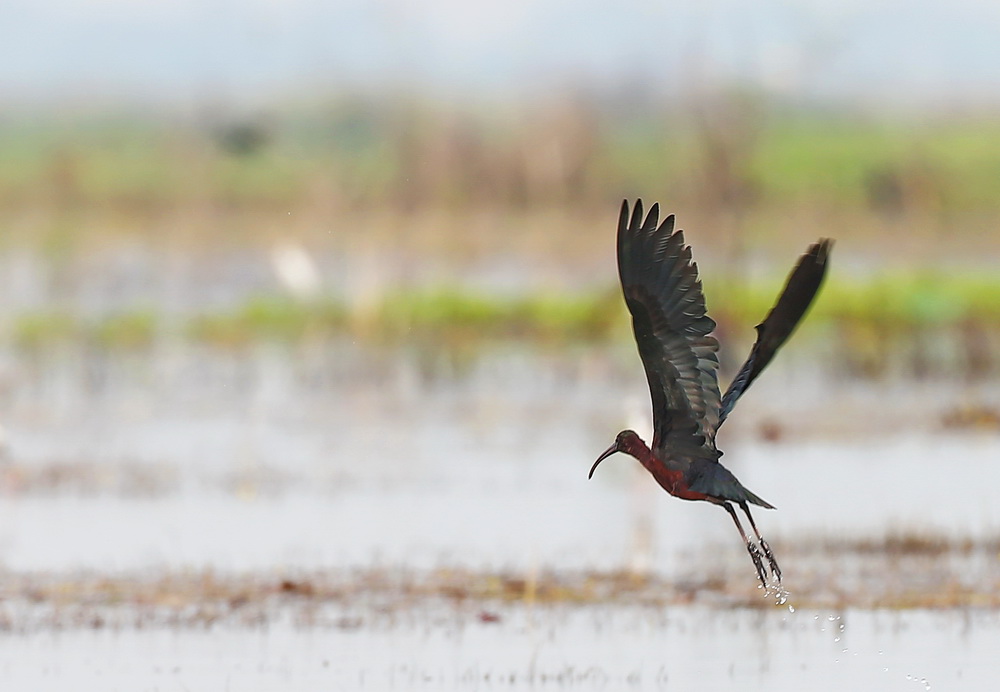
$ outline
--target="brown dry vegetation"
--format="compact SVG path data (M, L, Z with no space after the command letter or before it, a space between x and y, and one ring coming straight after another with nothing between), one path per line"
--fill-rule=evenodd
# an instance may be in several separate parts
M786 603L758 589L750 569L728 566L708 576L694 574L674 579L620 571L541 572L479 571L461 568L440 568L429 571L386 568L304 571L283 575L251 573L227 574L208 571L124 574L0 573L0 628L11 632L69 628L210 627L216 625L263 626L276 621L291 621L298 626L350 629L440 618L495 623L520 608L635 606L659 609L695 605L721 609L740 608L766 609L791 605L794 609L871 608L893 609L1000 608L1000 584L995 565L1000 556L1000 538L974 542L922 535L892 535L879 540L795 542L776 546L788 568L784 585L790 592Z

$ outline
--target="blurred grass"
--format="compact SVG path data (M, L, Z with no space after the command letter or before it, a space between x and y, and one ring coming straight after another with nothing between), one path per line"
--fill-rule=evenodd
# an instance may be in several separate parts
M160 318L153 309L147 308L117 313L104 318L95 324L92 330L94 340L102 344L134 349L151 346L155 339Z
M388 297L369 319L373 331L387 337L404 336L473 339L522 338L567 341L604 339L617 324L619 297L609 292L506 298L484 294L476 294L453 287L418 293L408 293Z
M63 311L27 311L13 317L11 330L14 342L24 348L36 349L72 339L112 348L132 349L149 347L163 333L225 348L243 346L264 340L287 342L345 336L383 343L435 342L445 347L450 343L486 343L500 339L565 343L628 339L627 314L617 286L602 289L569 293L505 296L455 286L390 293L373 305L355 306L329 297L307 302L276 295L255 295L232 308L168 317L149 307L122 311L88 319ZM1000 276L991 272L956 274L897 270L862 279L834 274L828 278L807 320L812 329L824 324L874 335L907 334L920 329L927 333L979 324L987 330L1000 325ZM781 287L781 278L738 282L731 278L721 282L705 281L709 312L722 328L748 333L766 315Z
M322 107L289 108L266 116L224 115L188 119L114 113L62 116L5 117L0 124L0 199L4 217L30 207L59 211L94 208L132 212L202 204L299 210L317 205L458 208L480 205L517 208L571 204L594 209L655 184L681 206L790 206L809 204L832 208L894 212L911 208L934 212L1000 209L1000 121L991 113L920 121L876 119L855 114L784 108L772 103L743 99L678 107L648 105L634 112L583 99L557 98L498 114L491 108L456 110L420 101L376 101L347 96Z
M182 327L182 331L191 339L222 347L238 347L262 340L293 342L308 338L315 338L342 331L347 322L347 308L342 304L328 299L312 303L304 303L280 297L257 296L250 299L234 310L196 315Z

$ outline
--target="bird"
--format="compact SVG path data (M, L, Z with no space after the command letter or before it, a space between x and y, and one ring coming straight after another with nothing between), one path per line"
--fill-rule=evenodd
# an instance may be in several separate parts
M618 270L625 302L631 316L635 339L648 382L652 404L653 434L649 446L632 430L623 430L593 464L588 479L605 459L620 451L635 458L667 493L683 500L710 502L723 508L732 518L749 553L762 586L767 589L769 584L764 560L776 586L780 589L782 572L772 550L756 526L749 504L772 510L774 506L748 489L719 461L723 453L716 445L716 435L740 398L791 335L813 301L823 281L833 241L825 237L810 245L790 274L774 306L756 328L756 342L723 396L719 394L719 343L713 334L717 323L708 316L697 265L672 213L659 223L659 204L654 204L644 218L642 199L638 199L630 212L627 198L622 204L618 222L617 243ZM744 511L757 542L747 536L733 505Z

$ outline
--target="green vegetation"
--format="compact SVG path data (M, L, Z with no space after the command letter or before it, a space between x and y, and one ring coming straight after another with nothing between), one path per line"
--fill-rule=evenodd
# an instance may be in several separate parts
M507 298L468 293L455 288L419 293L410 293L388 298L372 316L371 323L374 332L396 339L405 337L418 338L472 339L521 338L551 340L589 340L606 338L618 324L620 300L617 293L603 292L590 294Z
M133 311L114 314L98 322L94 327L92 336L98 343L126 348L138 348L150 346L154 341L158 324L158 317L152 309L143 309Z
M441 344L514 340L550 342L594 342L629 338L626 313L617 288L574 294L548 294L508 297L449 288L392 294L373 307L358 310L332 299L310 302L267 296L254 297L234 309L200 313L169 319L148 308L111 314L88 321L63 312L26 312L12 321L12 337L18 346L33 349L77 339L108 348L135 349L150 346L159 335L168 334L221 347L239 347L265 340L293 343L302 340L343 336L387 343L427 342ZM837 276L830 277L808 319L811 326L827 325L855 333L886 335L974 327L995 330L1000 323L1000 276L993 274L916 274L887 273L864 281ZM743 335L768 312L780 287L780 279L742 284L706 285L710 313L723 327ZM714 306L711 296L724 294L728 299Z
M688 110L647 105L641 113L625 113L594 102L557 100L510 110L501 120L489 109L454 112L444 105L345 99L330 105L269 114L268 118L233 118L216 121L161 120L151 116L94 115L45 120L9 117L0 124L0 200L6 215L24 208L150 210L205 204L301 210L332 202L355 207L373 205L395 208L491 206L517 208L569 204L591 207L615 201L628 191L669 190L676 204L685 208L817 205L821 207L893 213L910 209L933 212L1000 209L1000 120L991 115L918 122L886 121L849 114L786 110L774 105L734 100Z
M12 330L15 343L22 348L29 350L37 349L46 345L77 338L80 332L80 328L76 321L70 314L63 312L41 311L22 314L14 319Z
M290 342L342 332L347 323L348 312L342 304L332 301L324 301L308 304L283 298L265 297L254 297L233 311L197 315L186 322L181 329L189 338L218 346L236 347L262 340L274 340Z

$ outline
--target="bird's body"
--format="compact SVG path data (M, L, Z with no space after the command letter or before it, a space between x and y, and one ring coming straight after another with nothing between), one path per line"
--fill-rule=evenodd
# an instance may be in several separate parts
M618 449L633 456L644 466L663 489L673 496L687 500L747 502L771 509L775 508L744 487L729 470L717 460L722 454L716 451L714 459L704 456L687 456L665 453L656 454L633 432L626 444L628 448Z
M627 201L623 203L618 226L618 266L625 302L631 314L636 341L648 381L652 403L654 428L650 446L631 430L620 432L615 442L594 462L590 476L602 460L619 451L635 457L667 492L681 499L707 501L722 506L732 517L743 538L762 582L767 583L761 555L767 559L773 576L780 583L781 572L769 547L756 528L748 507L749 503L773 510L773 506L750 491L718 461L722 455L715 443L716 433L742 395L790 335L810 305L824 277L830 245L829 239L813 244L795 267L775 306L757 328L758 336L750 354L723 397L718 387L718 342L712 334L716 325L708 315L695 262L680 230L675 232L673 215L658 224L658 205L654 204L644 221L641 199L630 213ZM739 505L753 526L760 548L746 536L731 503Z

